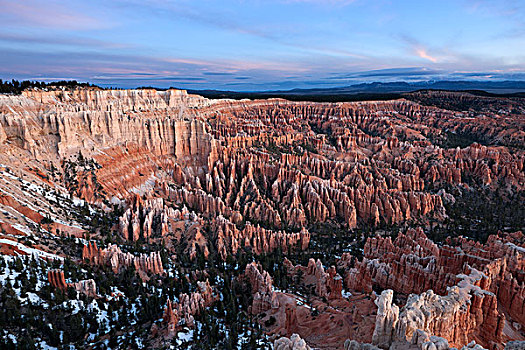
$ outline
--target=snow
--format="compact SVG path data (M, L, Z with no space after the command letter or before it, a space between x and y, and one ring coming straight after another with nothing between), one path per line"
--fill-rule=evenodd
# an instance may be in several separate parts
M110 201L111 204L119 205L122 204L123 201L118 198L119 197L113 196Z
M26 199L19 196L8 188L6 189L0 188L0 191L10 196L20 203L37 212L38 212L38 208L36 208L30 200L37 201L41 202L41 203L45 204L41 199L33 195L30 191L37 192L41 196L42 196L44 189L36 185L25 180L19 179L23 186L27 186L29 191L24 191L24 194L29 197L31 197ZM18 184L14 186L19 187ZM8 181L5 182L9 183Z
M2 171L1 174L6 176L12 179L21 181L21 179L16 176L15 176L8 172L4 171ZM0 164L0 167L7 167L6 165Z
M141 339L137 338L136 337L135 342L140 349L144 348L144 345Z
M7 339L8 338L15 344L17 344L17 338L12 334L8 333L7 335Z
M83 206L85 202L85 201L76 197L74 197L73 196L72 201L75 206Z
M72 199L73 205L78 207L82 207L87 203L83 200L73 196ZM91 215L95 214L96 212L88 203L88 209Z
M133 315L133 319L129 322L132 324L134 324L136 323L135 319L137 315L138 309L137 310L137 305L136 303L132 303L132 306L130 311L130 315Z
M89 241L83 238L75 237L75 243L77 244L88 245Z
M35 192L36 192L41 195L43 195L44 191L44 190L42 187L24 180L22 180L22 183L25 185L27 185L29 190Z
M111 289L111 295L106 297L107 300L110 300L122 298L126 298L125 294L118 288L114 286L112 286Z
M63 261L63 258L57 255L33 248L28 247L24 245L21 243L6 239L0 239L0 244L4 244L14 246L21 251L25 252L29 255L35 255L41 258L50 259L57 259Z
M109 320L107 311L103 310L101 310L96 300L94 300L88 305L87 310L90 312L96 313L97 323L98 323L100 327L104 328L105 331L109 332Z
M17 279L20 274L19 272L13 271L11 270L9 266L6 266L2 274L0 274L0 284L4 285L7 281L11 281L12 286L13 285L15 280ZM7 256L3 256L5 263L11 262L15 258L13 257Z
M40 349L45 350L57 350L57 348L55 347L50 346L43 340L38 343L37 344Z
M32 235L32 231L26 226L16 223L17 224L12 224L11 226L16 229L28 235Z
M32 292L27 292L27 298L32 305L45 305L44 301L36 294Z
M52 218L54 222L67 226L74 228L81 229L83 228L80 225L80 224L73 222L67 222L58 218L59 217L56 217Z
M72 308L72 313L70 314L74 315L77 314L80 310L84 308L84 304L83 301L79 300L75 300L71 299L62 303L61 305L65 308L69 307Z
M190 329L185 328L185 331L187 331L187 333L182 332L178 332L177 334L177 338L176 340L178 345L180 345L184 343L185 342L189 342L193 340L193 330L188 330Z
M237 343L237 349L243 349L243 345L247 345L250 341L250 337L253 333L251 331L247 331L242 333L241 332L238 336ZM266 344L267 340L265 336L263 334L263 338L257 339L256 339L255 343L257 344L257 348L260 349L265 348L264 345Z
M342 297L345 298L350 298L352 295L353 294L347 291L342 291Z

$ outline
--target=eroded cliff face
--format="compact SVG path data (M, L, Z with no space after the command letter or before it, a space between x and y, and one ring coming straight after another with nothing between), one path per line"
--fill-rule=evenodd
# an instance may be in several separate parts
M207 307L211 305L215 299L212 289L208 281L197 283L198 291L188 294L181 294L179 302L175 303L168 299L166 307L164 311L163 319L163 323L167 328L168 334L166 335L173 337L175 330L179 327L181 323L190 327L194 327L194 317L203 311Z
M326 271L321 262L310 259L307 266L293 265L287 258L281 263L300 295L309 295L307 300L274 289L272 278L256 263L249 264L239 279L249 285L248 292L252 294L251 312L260 317L263 324L272 317L277 321L267 328L270 334L290 335L296 333L310 344L330 348L342 343L343 334L353 340L346 343L352 348L411 349L503 349L514 340L525 340L522 333L524 308L523 260L525 256L525 237L522 232L491 235L485 245L462 237L449 240L447 244L438 245L428 239L421 229L410 229L398 236L394 242L389 238L376 237L369 238L365 247L365 257L361 260L351 260L348 254L339 258L338 269L345 272L343 292L342 280L332 267ZM303 311L304 307L315 310L315 322ZM378 295L371 289L384 290Z
M348 256L342 258L339 265L347 271L346 280L349 289L363 289L360 285L356 285L355 280L382 288L390 288L399 293L410 295L400 312L397 306L392 304L392 290L383 292L377 302L379 308L374 335L374 344L386 349L396 341L411 342L418 330L446 339L451 346L462 347L473 341L490 349L502 349L502 344L515 338L523 324L524 302L523 287L523 265L525 241L522 233L491 235L485 245L464 238L450 239L448 245L438 246L428 239L421 230L409 230L404 234L400 234L393 243L390 238L369 238L365 247L365 257L352 268L348 267L349 260Z
M332 266L327 273L320 261L311 259L307 266L294 266L286 259L283 264L292 281L298 281L296 285L301 291L302 295L275 290L271 276L258 264L254 262L248 265L238 279L240 283L245 285L246 292L251 294L252 303L249 310L259 321L270 335L298 338L294 334L302 338L314 348L324 348L333 349L342 348L348 338L357 340L347 346L353 349L359 349L357 341L371 343L374 327L376 306L370 297L361 295L349 296L343 296L341 279ZM280 340L275 344L281 344ZM371 349L375 347L364 347Z
M105 265L111 267L112 271L116 274L123 268L133 266L135 270L139 273L142 279L148 279L147 274L163 274L164 272L161 257L159 252L152 252L149 254L143 254L136 256L130 253L123 253L118 246L110 244L107 248L104 249L98 248L95 242L89 242L88 244L83 246L82 255L83 260L96 265Z
M334 221L351 230L359 225L400 224L407 221L446 218L443 198L429 189L440 184L458 185L468 180L487 186L512 186L520 190L524 186L523 152L510 152L504 147L488 147L475 144L463 149L441 149L428 141L442 134L426 118L466 123L455 113L402 100L378 102L334 103L291 102L283 100L245 101L209 100L180 91L78 89L71 91L25 91L22 96L1 96L0 111L2 158L21 166L28 163L47 175L51 167L64 168L63 176L68 188L78 196L91 202L107 199L126 200L135 194L157 196L151 191L174 184L165 194L178 204L188 204L189 208L210 217L219 214L236 224L246 220L265 224L267 228L301 230L312 224ZM84 164L83 159L88 159L94 163Z
M187 95L185 91L173 90L162 92L151 90L124 90L120 91L79 89L71 91L26 91L20 96L0 96L0 108L1 138L8 153L14 153L21 149L27 152L24 157L57 162L65 160L72 155L81 152L86 157L100 157L101 164L111 166L111 162L118 158L129 163L128 168L134 165L144 166L139 159L127 159L141 156L135 151L140 150L146 153L146 158L151 158L148 163L156 164L164 156L174 156L180 164L194 166L206 165L215 158L216 146L201 120L197 118L193 110L212 103L196 96ZM115 175L115 170L125 171L126 167L109 170ZM114 151L105 153L106 148Z
M95 281L92 279L82 280L78 282L70 283L66 283L64 276L64 272L60 270L49 270L48 273L48 280L52 287L60 290L65 293L68 288L72 288L78 292L83 294L89 297L97 298L97 287Z
M325 271L325 270L320 260L309 259L308 264L306 267L298 265L294 266L289 260L285 258L284 265L287 269L287 273L294 279L297 279L300 274L301 283L307 286L313 287L316 295L322 298L325 298L333 300L342 298L343 281L341 276L336 271L335 267L333 265Z
M524 120L519 115L488 112L473 122L472 112L457 112L403 100L342 103L293 102L277 99L253 101L210 100L181 91L75 89L70 91L26 91L20 96L0 96L0 249L10 255L39 253L45 259L70 256L76 264L121 276L129 269L135 269L142 282L154 288L170 285L162 300L163 320L149 325L153 338L172 340L184 327L192 328L203 311L222 299L214 292L225 285L224 278L208 279L208 269L229 266L228 282L241 288L249 301L242 313L259 323L278 348L374 349L393 346L424 349L473 348L472 340L488 349L500 349L511 339L525 340L524 238L522 232L493 234L485 244L464 238L450 238L438 244L424 234L447 223L450 208L460 194L475 190L510 197L525 190L524 150L516 146L523 137ZM48 271L49 284L65 291L68 287L97 298L95 280L66 283L62 270ZM444 144L451 132L486 141L486 146L470 142L461 148ZM280 260L267 272L259 262L277 256ZM173 283L189 282L185 291L173 296ZM35 236L40 240L31 248L21 243ZM57 242L64 237L70 239L62 248Z

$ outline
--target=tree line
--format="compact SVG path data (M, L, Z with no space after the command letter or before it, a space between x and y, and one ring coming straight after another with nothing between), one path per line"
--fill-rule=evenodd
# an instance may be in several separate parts
M20 81L13 79L4 81L0 79L0 93L21 94L21 92L27 89L32 88L42 88L40 89L51 87L64 87L70 89L80 87L99 87L93 84L80 82L73 80L64 80L52 82L32 81L28 80Z

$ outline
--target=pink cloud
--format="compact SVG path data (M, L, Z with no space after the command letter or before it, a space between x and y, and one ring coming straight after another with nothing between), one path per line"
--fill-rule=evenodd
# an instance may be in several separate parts
M160 61L177 64L186 64L198 66L205 70L209 69L216 70L218 69L227 72L235 72L253 70L282 71L291 72L304 72L310 69L299 64L285 62L261 61L221 60L210 61L180 58L161 58Z
M59 4L51 2L27 1L18 1L0 0L0 6L2 9L2 16L8 18L6 20L19 24L29 25L37 27L43 27L60 29L77 30L99 29L108 27L107 22L104 22L97 18L76 12Z
M428 60L434 63L436 63L438 62L438 58L434 57L427 53L427 51L423 48L416 48L415 50L416 54L420 57Z

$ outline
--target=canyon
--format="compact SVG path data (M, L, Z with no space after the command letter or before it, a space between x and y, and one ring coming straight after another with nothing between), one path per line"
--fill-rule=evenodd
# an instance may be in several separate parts
M111 336L87 328L83 345L94 347L111 340L123 347L128 335L136 333L144 347L161 348L172 344L183 348L216 338L217 348L226 347L222 342L236 334L235 340L256 348L295 349L504 349L525 346L525 250L523 202L525 198L525 100L499 97L493 108L459 110L445 108L443 104L473 104L479 97L465 93L431 91L393 100L325 103L278 99L256 100L209 99L180 90L117 90L85 88L26 89L19 95L0 94L0 252L14 267L20 257L28 266L34 257L47 268L42 284L52 287L53 299L92 300L109 319L116 308L125 313L106 322L116 325Z

